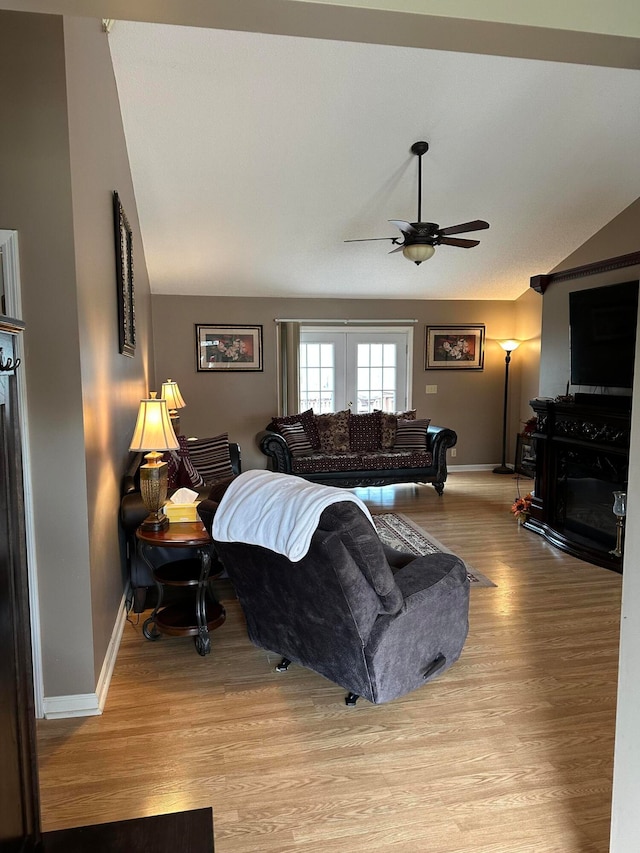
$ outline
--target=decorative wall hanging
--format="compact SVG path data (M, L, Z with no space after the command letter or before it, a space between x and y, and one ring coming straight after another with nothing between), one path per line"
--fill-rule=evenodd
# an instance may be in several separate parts
M262 340L262 325L238 326L237 325L196 325L196 369L201 372L222 371L263 371Z
M132 246L132 232L117 192L113 192L113 200L116 253L116 271L118 310L119 334L119 350L121 354L131 357L135 356L135 348L136 342L135 333L134 286Z
M483 369L485 325L460 325L456 326L426 326L426 350L425 369Z

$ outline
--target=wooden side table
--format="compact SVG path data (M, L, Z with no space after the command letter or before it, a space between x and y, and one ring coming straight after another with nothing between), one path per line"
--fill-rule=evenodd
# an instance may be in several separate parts
M157 640L162 633L172 636L194 636L197 653L203 656L210 652L211 646L209 632L222 625L226 617L225 608L212 595L208 582L221 573L211 574L212 558L212 541L203 524L199 521L172 523L166 529L158 531L146 531L138 528L136 535L140 554L151 570L158 593L157 603L153 611L143 624L143 635L150 640ZM157 564L153 559L153 550L159 548L194 549L192 558ZM189 602L163 605L164 590L166 586L181 587L193 587L195 594Z

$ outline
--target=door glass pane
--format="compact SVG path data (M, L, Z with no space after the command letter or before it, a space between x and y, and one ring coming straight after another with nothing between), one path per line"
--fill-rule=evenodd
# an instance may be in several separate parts
M335 395L334 344L316 343L300 343L300 407L302 411L311 408L317 413L334 411Z
M359 413L371 412L375 409L382 409L386 411L394 411L396 406L396 344L382 344L374 342L370 343L357 343L357 369L356 373L357 387L356 391L357 409Z
M354 412L364 413L379 409L390 411L408 408L408 357L411 334L408 329L391 330L376 328L364 330L325 327L319 328L307 327L301 329L300 360L300 409L313 408L316 413L334 411L349 408Z

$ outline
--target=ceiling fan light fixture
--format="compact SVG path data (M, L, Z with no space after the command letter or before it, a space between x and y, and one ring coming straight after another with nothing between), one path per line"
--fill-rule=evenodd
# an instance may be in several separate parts
M431 258L435 252L435 248L433 245L422 243L415 243L404 246L403 251L403 256L417 265Z

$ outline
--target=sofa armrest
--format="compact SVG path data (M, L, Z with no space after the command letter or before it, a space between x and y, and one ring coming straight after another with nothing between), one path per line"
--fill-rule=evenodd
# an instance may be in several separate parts
M433 465L437 472L436 478L438 482L443 483L447 480L447 464L446 453L448 449L454 447L457 442L457 433L451 429L435 425L430 424L427 430L427 450L432 453L433 461Z
M466 580L467 574L465 565L458 556L447 552L440 552L425 555L418 557L394 573L394 578L405 600L405 606L416 606L425 596L429 595L429 590L437 584L446 589L458 586Z
M138 474L138 470L144 459L144 454L139 453L131 453L128 462L122 482L122 496L130 494L139 490Z
M269 430L265 430L258 434L257 439L258 446L263 453L271 459L271 469L275 472L290 474L292 473L292 456L289 448L283 436L278 433Z
M229 442L229 451L233 473L237 476L242 473L241 460L241 449L239 444L234 442Z

